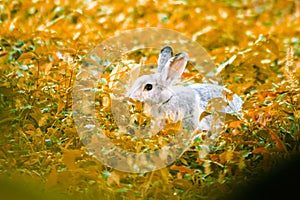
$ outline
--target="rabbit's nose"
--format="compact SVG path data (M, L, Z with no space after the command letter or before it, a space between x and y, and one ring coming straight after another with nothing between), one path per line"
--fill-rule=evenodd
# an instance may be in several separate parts
M125 95L126 98L130 98L131 94L131 92L129 90Z
M131 92L127 92L125 96L126 99L130 102L131 102L131 103L136 101L138 99L136 99L134 94Z
M134 92L130 91L128 91L125 96L127 100L128 99L130 101L135 101L136 100Z
M135 102L141 100L141 96L140 93L139 93L136 91L130 91L125 94L127 95L125 95L128 100L131 101Z

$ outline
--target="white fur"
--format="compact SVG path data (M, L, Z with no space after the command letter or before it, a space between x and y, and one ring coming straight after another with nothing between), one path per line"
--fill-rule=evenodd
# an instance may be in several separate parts
M201 114L206 108L208 101L213 98L219 97L223 97L222 91L227 89L222 86L210 84L196 84L188 86L175 85L176 81L180 78L186 66L188 59L187 53L181 53L172 57L172 51L171 47L164 47L161 51L158 61L158 71L154 74L141 76L134 82L132 87L127 92L126 96L136 101L140 101L147 105L148 110L147 111L154 119L161 121L167 118L175 122L182 120L182 126L184 129L195 130L197 129L211 131L212 118L208 116L199 123L199 118ZM224 110L226 112L233 113L240 112L243 101L235 94L234 98ZM148 83L152 85L152 89L148 91L145 87Z

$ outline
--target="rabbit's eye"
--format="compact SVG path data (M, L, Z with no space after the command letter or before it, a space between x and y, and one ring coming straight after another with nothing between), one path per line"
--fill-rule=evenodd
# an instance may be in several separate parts
M153 87L152 84L146 84L144 88L144 90L150 91L152 88Z

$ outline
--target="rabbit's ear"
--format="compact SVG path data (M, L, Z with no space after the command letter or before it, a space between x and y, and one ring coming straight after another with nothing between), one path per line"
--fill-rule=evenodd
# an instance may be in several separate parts
M169 84L181 77L182 74L186 66L188 59L188 54L184 52L183 52L175 55L175 56L168 60L168 61L163 69L161 73L161 80Z
M171 47L169 46L165 46L167 47L162 48L159 55L158 62L158 68L157 72L160 73L161 73L167 62L173 55L173 51Z

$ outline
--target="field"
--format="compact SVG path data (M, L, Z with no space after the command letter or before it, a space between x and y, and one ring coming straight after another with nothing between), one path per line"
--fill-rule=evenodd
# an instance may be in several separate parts
M300 2L296 0L292 1L275 0L213 1L195 0L145 1L141 0L115 1L104 0L100 1L19 0L13 1L5 0L0 3L0 195L6 199L98 199L256 199L282 195L285 199L297 193L296 185L291 182L300 176L297 166L299 166L300 112ZM100 162L83 144L75 126L72 104L74 100L72 94L76 78L87 56L95 46L123 31L148 27L165 28L179 32L202 46L218 69L223 85L241 97L244 101L242 118L228 117L225 122L225 127L211 151L205 158L200 157L201 152L197 142L178 159L168 166L151 172L139 173L131 173L119 171ZM157 60L158 49L152 51L136 51L121 59L125 67L108 69L99 79L96 94L96 106L98 119L108 137L119 146L136 151L137 142L131 139L130 135L116 138L113 134L116 126L111 118L110 104L104 101L114 87L115 79L111 78L113 73L120 73L122 78L123 69L133 64L138 64L142 58L151 64ZM201 82L203 77L189 67L182 79ZM169 138L167 130L159 136ZM155 142L162 144L158 138Z

